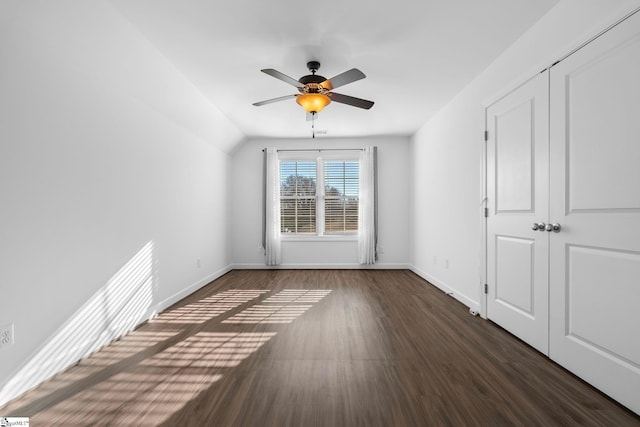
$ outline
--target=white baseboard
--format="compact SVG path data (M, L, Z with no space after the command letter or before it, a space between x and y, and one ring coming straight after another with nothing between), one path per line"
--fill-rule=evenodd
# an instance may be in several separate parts
M232 265L227 265L227 266L200 279L194 283L171 296L157 303L148 309L146 315L145 313L146 320L150 319L167 308L195 292L201 288L232 270Z
M467 296L458 292L457 292L445 283L432 275L421 270L415 266L411 266L410 270L433 285L454 298L477 313L479 312L480 308L479 304L475 301Z
M410 265L405 263L379 263L362 265L364 264L342 263L320 263L298 264L296 263L282 264L275 266L269 266L259 263L237 263L231 265L232 269L239 270L264 269L406 269L410 269Z

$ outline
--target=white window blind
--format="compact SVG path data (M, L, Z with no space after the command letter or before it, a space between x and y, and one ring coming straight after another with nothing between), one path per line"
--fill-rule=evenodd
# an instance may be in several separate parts
M358 229L358 210L359 188L359 162L355 161L328 161L324 163L324 187L325 191L324 200L324 230L325 234L336 234L355 233Z
M315 161L282 161L280 164L280 172L281 192L280 196L281 214L281 233L308 234L313 234L317 233L316 221L316 197L317 165Z

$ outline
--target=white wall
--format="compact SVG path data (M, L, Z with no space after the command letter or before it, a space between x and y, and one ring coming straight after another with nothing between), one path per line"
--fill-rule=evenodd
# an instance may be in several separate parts
M481 194L484 111L485 106L498 95L526 80L640 5L638 0L563 0L526 33L413 136L411 143L411 155L414 171L414 187L412 262L413 270L474 309L479 309L481 297Z
M0 349L0 405L131 328L154 313L228 270L231 261L227 231L229 150L242 139L240 132L143 38L104 1L3 2L0 11L0 325L15 324L15 345Z
M233 156L231 186L231 226L233 263L235 268L265 268L263 251L259 248L262 241L262 184L263 164L262 149L266 147L276 147L280 149L335 148L360 148L366 146L378 146L379 246L383 248L383 253L379 254L379 261L373 268L407 268L409 264L409 193L410 178L409 137L388 137L335 139L328 138L273 140L248 140ZM283 257L281 267L288 268L358 268L357 241L326 241L283 241L282 248Z

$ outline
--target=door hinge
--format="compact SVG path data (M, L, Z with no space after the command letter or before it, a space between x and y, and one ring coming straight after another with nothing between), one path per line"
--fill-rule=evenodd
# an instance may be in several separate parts
M484 217L487 218L488 218L489 214L489 210L486 206L484 209Z
M484 293L487 294L488 294L488 284L485 283L484 286Z
M488 141L488 132L486 129L484 132L484 140L485 142Z

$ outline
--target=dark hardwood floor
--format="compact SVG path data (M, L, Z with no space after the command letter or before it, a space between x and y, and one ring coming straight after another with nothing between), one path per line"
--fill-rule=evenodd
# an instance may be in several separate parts
M114 343L0 409L0 416L29 416L32 426L515 426L640 426L639 418L493 324L468 314L467 308L409 271L311 270L279 271L232 271Z

